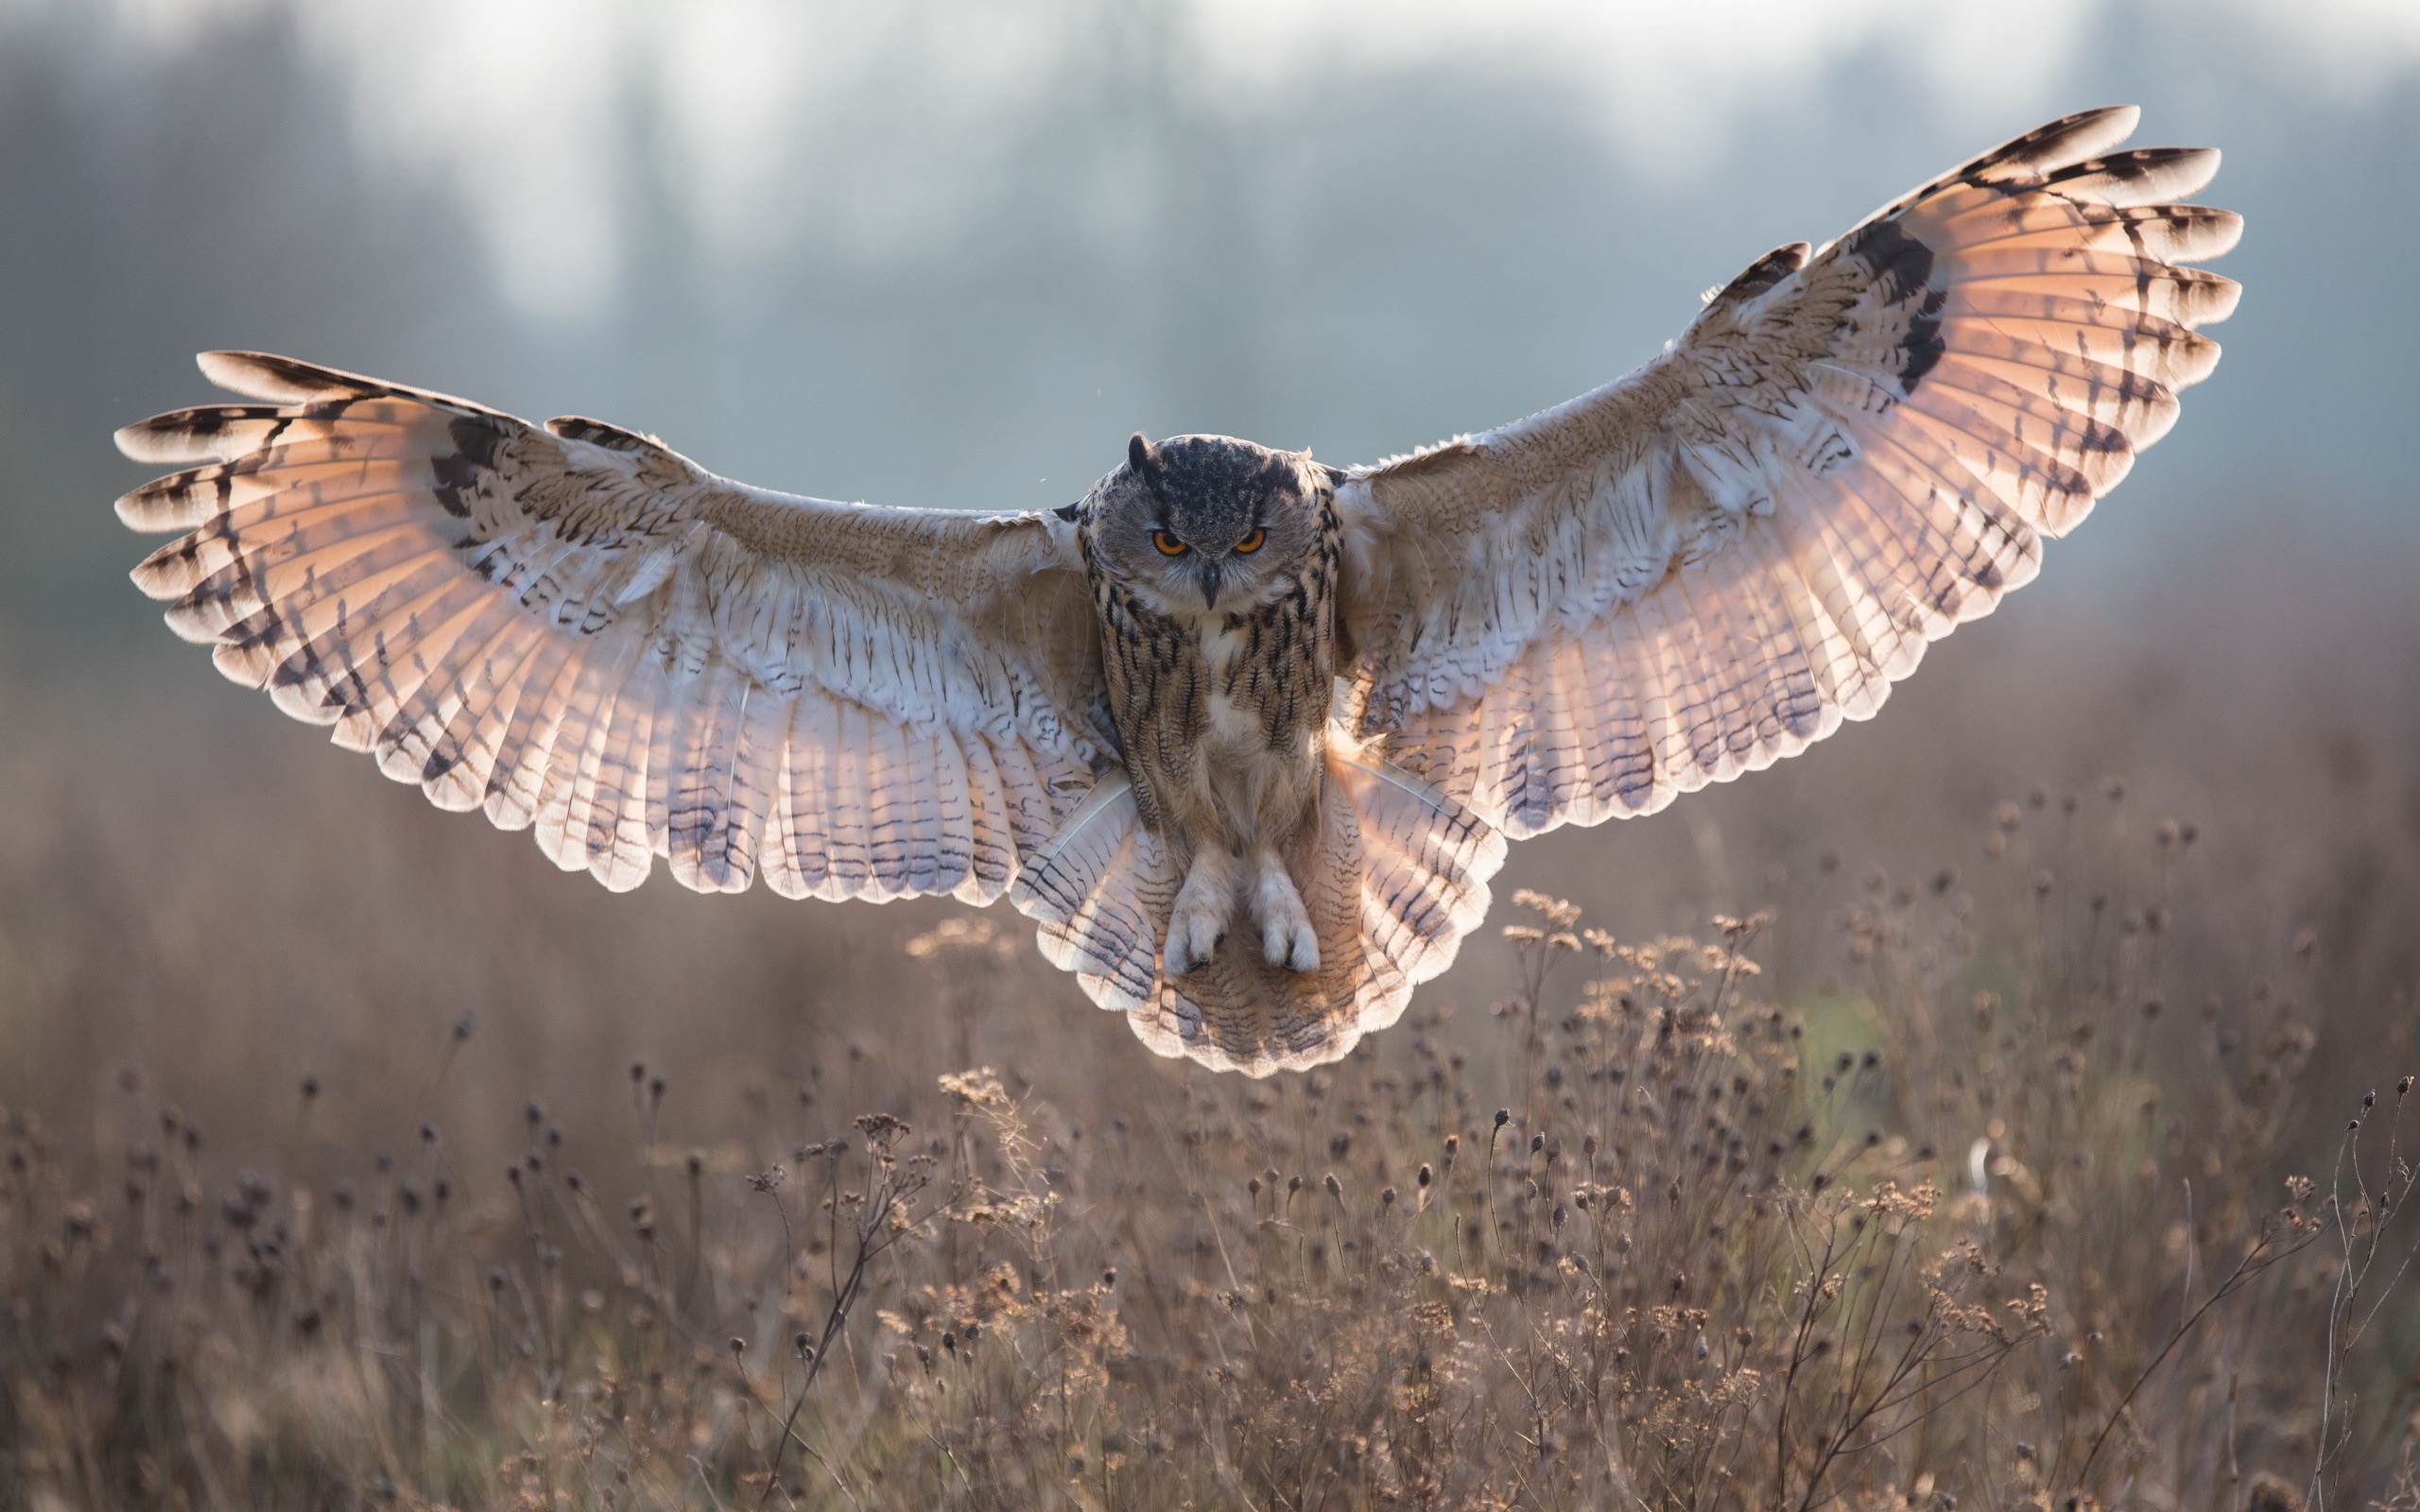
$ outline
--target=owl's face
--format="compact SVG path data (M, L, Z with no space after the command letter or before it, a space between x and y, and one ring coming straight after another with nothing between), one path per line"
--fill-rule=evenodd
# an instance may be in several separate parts
M1279 452L1224 436L1179 436L1153 445L1138 433L1130 442L1128 464L1100 481L1088 502L1095 558L1157 614L1242 613L1288 593L1318 542L1320 504L1333 486L1325 470L1312 463L1306 454Z

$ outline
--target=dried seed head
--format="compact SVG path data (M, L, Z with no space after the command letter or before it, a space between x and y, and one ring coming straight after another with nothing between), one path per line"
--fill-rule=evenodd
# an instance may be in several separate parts
M1424 1162L1418 1169L1416 1175L1416 1183L1420 1188L1425 1189L1431 1185L1433 1178L1433 1172L1431 1166Z
M1508 1108L1499 1108L1495 1113L1494 1122L1494 1126L1499 1129L1505 1126L1511 1120L1511 1114Z
M307 1075L302 1079L300 1088L302 1096L306 1102L316 1099L320 1090L320 1084L317 1075Z

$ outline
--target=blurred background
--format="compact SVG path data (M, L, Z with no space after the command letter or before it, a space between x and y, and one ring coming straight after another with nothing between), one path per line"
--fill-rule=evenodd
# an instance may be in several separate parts
M1616 377L1682 329L1700 295L1780 241L1825 238L1921 180L2042 119L2101 102L2140 102L2144 142L2221 145L2227 165L2205 198L2248 216L2225 360L2168 438L2023 595L1942 646L1886 711L1797 762L1649 819L1525 846L1498 887L1551 886L1625 938L1770 903L1780 989L1815 980L1832 912L1815 879L1980 886L1995 804L2041 795L2044 827L2141 840L2171 815L2203 836L2177 902L2176 1001L2238 991L2312 930L2323 1033L2353 1075L2410 1050L2420 802L2420 541L2411 468L2420 300L2406 271L2420 222L2420 10L2394 0L2037 0L2018 7L1855 0L1675 6L1405 0L906 0L890 5L457 0L410 6L229 0L0 0L0 1091L95 1129L138 1085L243 1143L283 1140L302 1075L342 1094L344 1134L405 1139L441 1079L462 1142L517 1122L521 1098L612 1091L633 1059L672 1076L668 1118L707 1139L792 1089L851 1081L840 1114L991 1059L1063 1096L1201 1074L1154 1059L1038 961L1003 910L997 956L901 950L960 910L690 898L662 875L624 899L546 868L527 839L444 815L218 679L124 578L144 551L109 505L146 475L109 446L113 426L206 395L192 352L256 347L468 395L532 417L583 412L652 433L723 473L826 497L992 509L1060 506L1115 463L1128 432L1226 431L1353 463L1516 417ZM1425 999L1479 1008L1503 988L1501 944L1481 938Z

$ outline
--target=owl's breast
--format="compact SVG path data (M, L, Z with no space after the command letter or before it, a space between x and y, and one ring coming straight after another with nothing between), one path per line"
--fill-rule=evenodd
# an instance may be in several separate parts
M1253 655L1252 637L1234 622L1222 619L1211 624L1207 615L1195 642L1207 682L1205 738L1230 755L1247 758L1269 744L1262 698L1257 696L1270 679L1255 674L1261 670L1238 663Z

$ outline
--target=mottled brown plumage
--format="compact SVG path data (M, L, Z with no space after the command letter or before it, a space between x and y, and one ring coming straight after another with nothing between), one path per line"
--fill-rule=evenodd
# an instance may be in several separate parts
M660 854L687 886L874 900L931 892L1011 901L1037 921L1042 951L1157 1051L1258 1074L1334 1058L1394 1018L1483 916L1506 838L1655 810L1679 794L1763 766L1876 710L1932 640L1990 610L2174 421L2177 391L2208 375L2236 285L2182 265L2223 253L2241 229L2232 214L2174 202L2216 170L2209 150L2118 149L2136 113L2083 112L2017 138L1891 204L1829 246L1785 245L1725 284L1663 355L1587 396L1495 430L1349 472L1224 437L1134 438L1125 462L1066 510L1007 517L873 508L772 493L718 478L648 438L580 418L536 427L469 403L262 354L206 353L208 376L262 403L176 411L120 432L128 455L183 468L118 501L130 526L185 533L135 570L182 636L213 644L216 664L449 808L476 808L615 889L637 885Z

